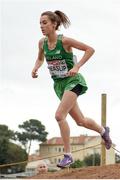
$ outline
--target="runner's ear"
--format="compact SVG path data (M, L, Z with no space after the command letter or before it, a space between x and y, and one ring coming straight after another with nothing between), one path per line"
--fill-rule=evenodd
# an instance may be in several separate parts
M57 24L57 22L54 22L53 26L56 30Z

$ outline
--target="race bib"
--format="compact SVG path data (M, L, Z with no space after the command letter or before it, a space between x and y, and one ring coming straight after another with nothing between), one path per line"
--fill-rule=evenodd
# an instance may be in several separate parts
M56 76L60 78L63 78L67 76L67 74L68 70L67 65L65 61L66 60L54 60L52 61L47 61L48 65L48 69L49 69L51 76Z

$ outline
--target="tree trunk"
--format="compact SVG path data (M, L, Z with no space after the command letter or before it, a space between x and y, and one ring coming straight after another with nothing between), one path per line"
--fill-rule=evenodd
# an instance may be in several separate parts
M31 143L32 141L31 139L29 144L28 151L28 158L29 156L31 147Z

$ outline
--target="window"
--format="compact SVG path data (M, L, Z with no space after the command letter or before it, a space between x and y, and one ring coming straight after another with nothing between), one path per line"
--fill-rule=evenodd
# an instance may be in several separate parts
M58 162L62 161L60 160L62 159L58 159Z
M58 151L61 152L61 148L59 148Z

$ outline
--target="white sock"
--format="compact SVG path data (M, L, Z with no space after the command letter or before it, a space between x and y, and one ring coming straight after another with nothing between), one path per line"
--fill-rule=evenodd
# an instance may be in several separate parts
M103 126L103 128L100 134L101 134L102 137L105 132L105 128Z
M71 152L67 153L63 153L66 155L69 155L71 157L72 156Z

